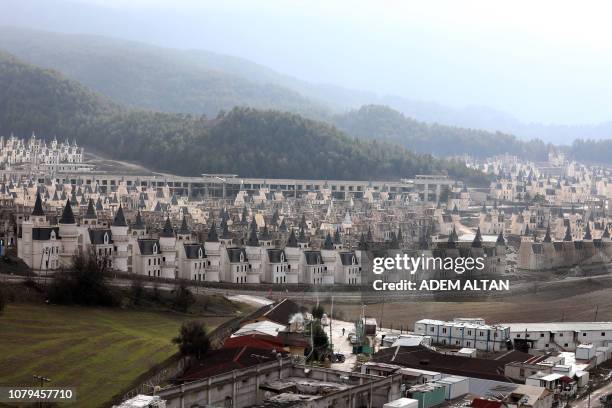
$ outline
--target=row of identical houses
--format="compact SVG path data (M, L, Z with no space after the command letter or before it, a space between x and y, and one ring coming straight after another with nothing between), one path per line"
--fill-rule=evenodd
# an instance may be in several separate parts
M292 230L283 248L274 247L271 234L265 226L261 232L255 221L251 222L249 235L245 245L236 245L225 221L218 227L213 223L203 243L195 240L184 218L176 232L168 217L160 233L150 234L139 213L133 223L128 225L122 207L118 208L111 224L99 221L94 203L90 201L87 210L78 223L68 199L57 224L51 225L45 213L39 193L32 214L22 220L18 233L18 255L29 267L38 272L53 272L70 266L75 256L80 253L95 255L107 269L154 277L187 279L200 281L242 283L301 283L325 285L340 284L361 285L361 251L345 250L338 233L333 239L329 233L321 249L312 249L302 227L297 234Z

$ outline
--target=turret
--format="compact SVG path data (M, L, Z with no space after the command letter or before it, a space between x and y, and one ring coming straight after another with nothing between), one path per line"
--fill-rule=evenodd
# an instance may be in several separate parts
M176 253L176 239L172 225L168 215L163 228L159 235L159 240L163 259L162 262L162 277L169 278L176 278L175 273L176 269L175 265Z
M177 239L180 241L189 241L191 238L191 232L189 228L185 217L183 217L181 225L177 233Z
M97 225L98 219L93 200L91 199L90 199L86 213L83 217L83 224L86 225Z
M61 237L62 243L61 247L62 251L59 256L60 258L60 263L62 267L69 267L72 263L74 255L78 252L78 233L76 221L72 209L70 200L67 200L61 217L59 223L59 233Z
M40 226L46 224L47 220L45 213L43 209L42 200L40 193L37 193L34 208L31 214L30 219L34 226Z
M115 215L111 228L112 235L116 250L114 257L113 264L116 269L123 272L128 272L128 226L124 214L122 206L120 205Z

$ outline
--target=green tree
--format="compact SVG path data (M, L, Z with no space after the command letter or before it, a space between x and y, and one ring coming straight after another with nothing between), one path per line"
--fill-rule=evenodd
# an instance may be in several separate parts
M197 321L190 321L182 324L179 333L179 335L172 340L173 343L178 345L180 351L183 356L194 356L199 359L206 354L206 353L210 348L211 342L205 326L201 323Z
M190 290L183 284L174 289L173 307L176 311L187 312L191 306L195 303L195 298Z
M63 304L77 304L87 306L114 306L118 304L118 298L106 281L105 276L109 263L107 258L98 256L93 250L87 253L80 253L73 257L72 265L66 270L58 272L54 275L53 280L47 292L48 298L52 303Z
M315 320L309 325L309 329L307 335L312 337L312 351L310 347L306 350L306 354L310 356L310 359L321 360L328 354L329 350L329 340L327 334L321 324L320 320Z
M314 305L311 311L311 313L315 319L320 319L322 318L325 311L322 305Z

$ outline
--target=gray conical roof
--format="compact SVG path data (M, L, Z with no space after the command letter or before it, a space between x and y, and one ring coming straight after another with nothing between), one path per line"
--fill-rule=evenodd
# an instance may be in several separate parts
M118 227L127 227L127 223L125 219L124 213L121 205L120 205L116 214L112 225Z
M166 219L163 229L160 234L160 237L169 238L170 238L174 237L174 231L168 215Z
M191 233L190 229L189 228L185 217L183 217L181 225L179 229L178 234L185 235L190 235Z
M480 228L478 226L476 234L472 243L472 247L477 248L483 247L482 246L482 238Z
M218 242L218 237L216 229L215 221L213 220L211 227L208 232L206 241L209 242Z
M67 200L61 218L59 222L61 224L76 224L76 222L72 209L71 205L70 200Z
M35 205L33 211L31 215L34 216L44 216L45 214L43 209L41 196L40 193L37 193L36 198Z
M89 202L88 206L87 211L84 217L86 219L96 219L97 217L96 211L94 205L94 203L92 199L90 199Z
M323 249L328 250L333 250L334 248L334 247L331 235L330 235L328 231L323 247Z
M286 245L288 247L297 247L298 245L298 244L294 229L292 229Z
M568 223L566 230L565 237L564 236L564 241L571 241L573 240L570 226Z
M143 229L147 228L146 227L141 216L140 210L139 212L138 210L136 218L135 223L132 227L132 229L138 230Z
M250 231L247 243L248 246L258 246L259 242L257 230L257 225L255 221L255 218L251 223Z

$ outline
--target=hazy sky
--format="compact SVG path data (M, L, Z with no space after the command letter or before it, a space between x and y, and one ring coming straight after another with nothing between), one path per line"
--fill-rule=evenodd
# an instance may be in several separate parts
M112 9L99 14L99 21L57 22L66 31L85 31L147 41L166 46L204 49L244 57L302 79L391 94L453 106L482 105L505 111L525 121L564 123L592 123L612 120L612 2L513 1L509 2L483 1L366 1L344 0L311 1L279 0L260 1L144 0L72 0ZM104 21L105 16L122 16L111 23Z

